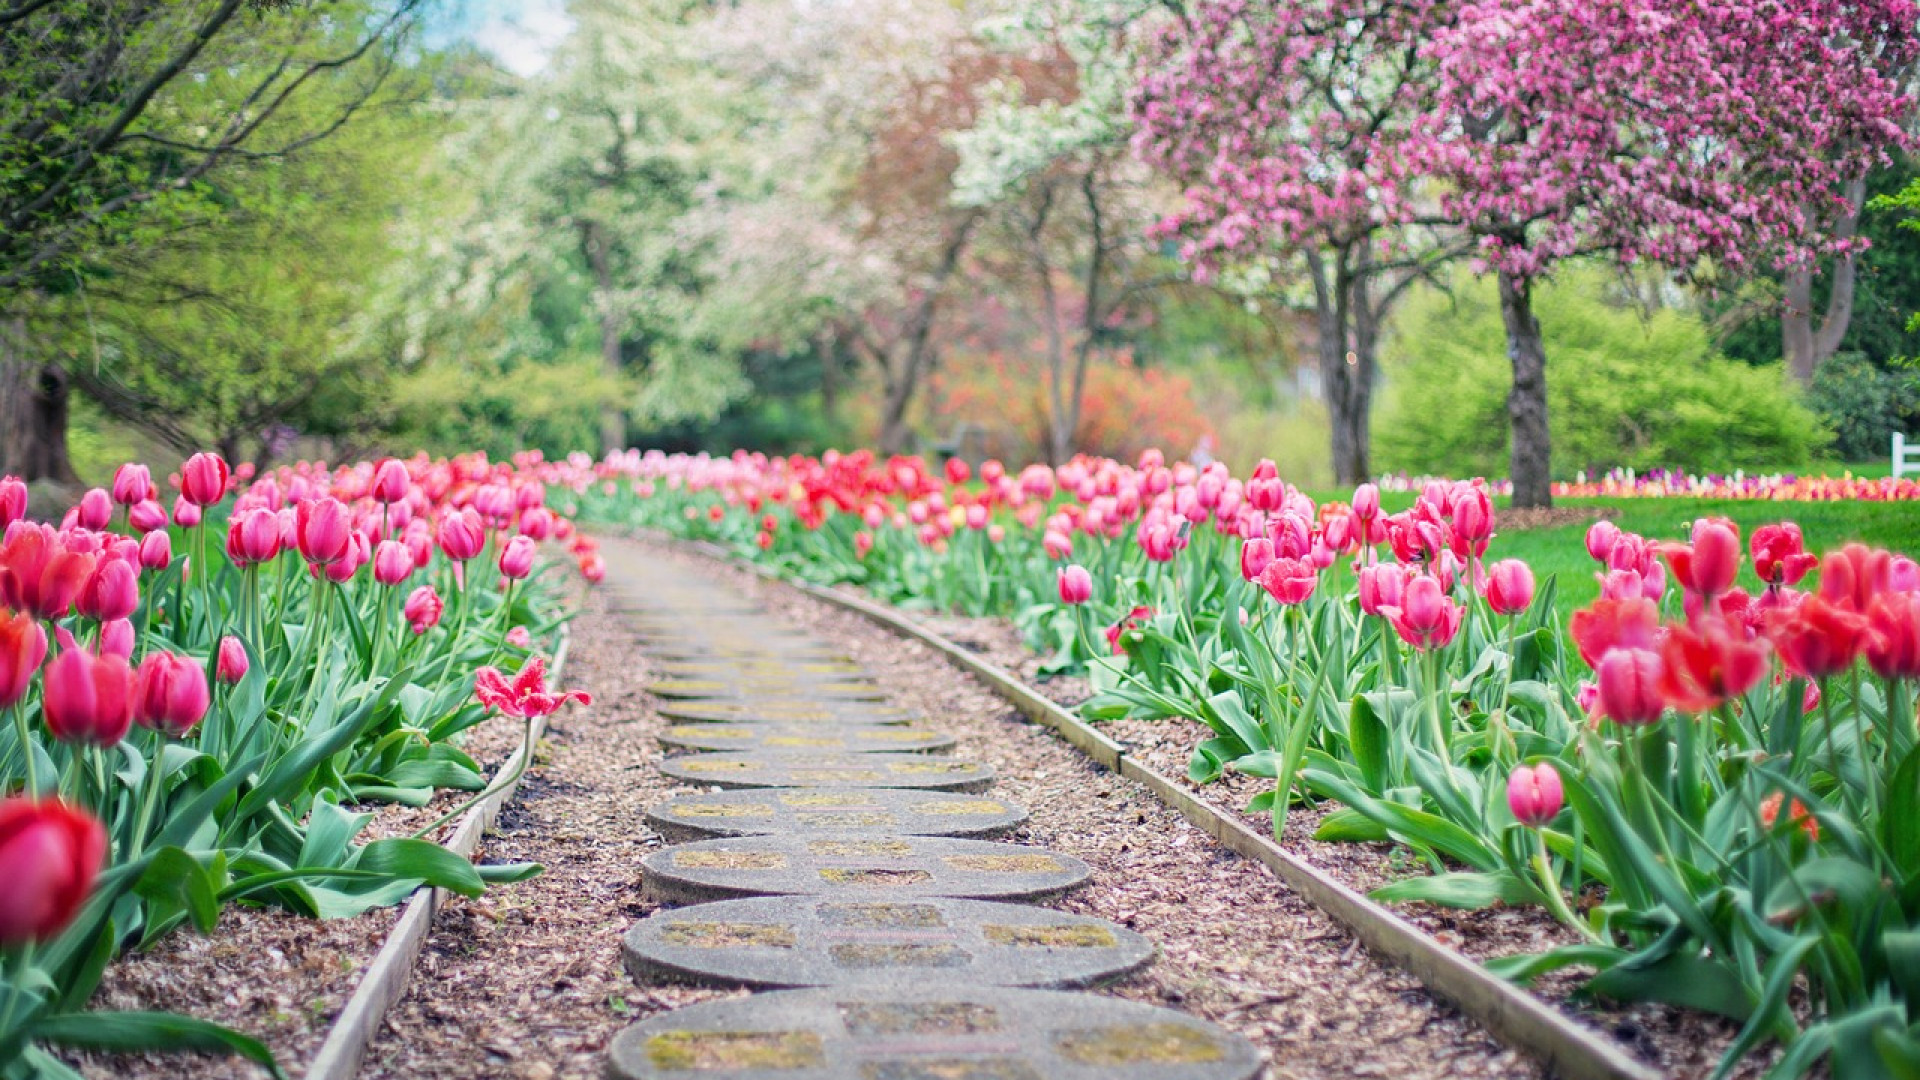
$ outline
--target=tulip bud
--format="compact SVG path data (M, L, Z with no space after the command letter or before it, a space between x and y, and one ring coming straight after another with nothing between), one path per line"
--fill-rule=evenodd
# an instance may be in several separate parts
M278 556L282 547L281 524L277 512L262 506L258 506L235 514L230 520L226 545L227 554L236 565L243 566L265 563Z
M344 584L352 579L360 568L372 560L371 543L363 532L349 532L346 552L339 558L318 568L334 584Z
M384 540L376 547L373 562L373 574L376 581L385 586L396 586L402 583L411 575L415 568L413 555L405 543L393 540Z
M505 636L505 644L522 649L529 649L531 645L531 634L526 626L516 625L508 630Z
M15 522L25 519L29 500L29 488L19 477L9 475L0 478L0 530L4 530Z
M431 586L421 586L412 592L403 606L403 615L409 623L413 633L422 634L439 623L444 605L437 593Z
M175 524L183 528L192 528L199 525L202 520L202 513L201 508L189 500L184 494L176 499L173 510L173 519Z
M218 647L215 677L217 681L229 685L238 684L249 671L250 659L241 641L236 636L228 635L223 637Z
M469 508L446 516L439 523L438 540L441 550L451 560L464 563L476 557L485 546L486 538L484 527L477 512Z
M1532 602L1535 590L1535 580L1530 568L1523 560L1507 559L1493 564L1488 570L1486 597L1493 612L1500 615L1512 615L1525 611Z
M210 695L204 667L190 658L164 652L152 652L145 657L133 677L133 712L135 721L142 726L173 738L183 738L203 718L210 704Z
M1070 605L1079 605L1088 602L1092 595L1093 585L1090 573L1082 566L1074 564L1062 568L1058 573L1057 581L1059 596L1062 603Z
M511 580L520 580L526 578L531 572L537 552L537 547L534 541L526 536L515 536L502 548L498 561L498 567L503 576Z
M120 466L114 474L111 491L111 499L113 503L128 507L152 499L155 492L150 470L143 464L127 463Z
M168 522L168 516L164 507L155 500L143 500L130 507L128 511L128 523L137 532L143 535L166 529Z
M12 706L24 697L48 650L48 643L45 631L36 618L28 612L11 612L0 608L0 710Z
M1564 801L1563 783L1551 763L1542 762L1534 766L1518 765L1510 775L1507 788L1508 804L1515 818L1523 825L1536 829L1545 826L1560 812Z
M88 490L84 493L77 507L76 524L83 528L98 531L106 528L111 521L113 504L108 492L104 489L95 487Z
M114 656L97 656L77 648L68 648L48 664L44 678L42 712L49 731L59 741L104 746L115 745L124 738L131 724L131 691L132 673L124 659Z
M0 904L0 947L11 948L56 937L74 920L89 894L108 852L106 829L87 812L56 799L39 800L29 795L0 800L0 880L7 882L7 901Z
M1665 707L1658 686L1663 668L1659 655L1651 650L1632 648L1616 648L1602 656L1596 672L1601 710L1618 724L1630 726L1650 724L1660 719Z
M1240 554L1240 570L1245 581L1256 581L1275 558L1274 542L1264 537L1255 537L1244 542Z
M324 565L336 562L348 554L352 533L350 518L345 505L328 496L300 503L296 509L297 547L309 564Z
M182 498L197 507L205 507L219 502L224 498L230 475L228 464L219 455L205 452L193 454L181 468L180 485Z
M1380 513L1380 494L1377 485L1370 483L1363 483L1356 488L1352 502L1354 514L1363 522L1370 521L1378 517Z
M1359 603L1363 612L1370 615L1383 615L1388 608L1398 609L1403 597L1408 575L1405 565L1396 563L1379 563L1361 568L1358 574Z
M1588 553L1596 562L1609 563L1610 557L1621 535L1621 530L1613 522L1603 519L1592 523L1585 535L1585 542Z

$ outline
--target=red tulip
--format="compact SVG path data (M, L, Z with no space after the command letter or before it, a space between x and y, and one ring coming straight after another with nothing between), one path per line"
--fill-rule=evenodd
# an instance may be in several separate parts
M1510 774L1507 787L1507 800L1514 817L1522 824L1530 828L1540 828L1551 822L1563 808L1564 796L1562 780L1551 763L1543 762L1533 766L1519 765Z
M131 670L124 658L108 655L98 656L75 647L63 650L46 668L43 689L43 715L48 728L55 738L65 742L110 746L123 740L131 724Z
M102 825L87 812L56 799L37 801L28 796L0 800L0 879L8 884L0 893L0 946L13 947L54 938L74 920L90 891L107 854L107 835Z
M1142 625L1153 616L1153 609L1143 604L1133 608L1129 614L1105 630L1105 635L1113 655L1120 655L1124 653L1123 639L1126 632Z
M111 502L129 507L142 502L152 500L157 492L152 481L150 470L144 465L136 463L125 463L115 471L111 489Z
M184 737L204 716L210 704L210 693L204 668L198 662L186 657L164 652L152 652L145 657L134 674L133 687L133 719L142 726L174 738Z
M1404 641L1423 651L1446 646L1455 638L1462 623L1464 610L1446 594L1438 580L1430 575L1420 574L1412 577L1405 588L1400 605L1381 609Z
M592 554L579 559L579 570L583 578L591 584L598 584L604 580L606 569L604 561L598 554Z
M82 615L100 622L129 618L137 609L139 600L136 571L132 565L118 559L107 559L98 562L79 594L75 605Z
M193 455L181 466L180 487L183 499L197 507L205 507L218 503L224 498L230 477L229 465L219 455L205 452Z
M1504 615L1513 615L1524 611L1531 605L1535 591L1535 580L1530 568L1523 560L1507 559L1495 563L1487 569L1486 598L1493 613Z
M1893 558L1890 552L1851 542L1837 551L1829 552L1821 562L1820 595L1830 602L1857 613L1864 612L1876 596L1892 590Z
M1078 605L1086 603L1092 598L1093 584L1089 571L1077 564L1062 568L1058 573L1057 579L1058 593L1062 603L1070 605Z
M1650 600L1644 598L1602 599L1587 608L1575 612L1570 621L1570 632L1584 661L1596 670L1602 656L1614 648L1649 649L1655 647L1660 632L1658 607Z
M1789 670L1801 676L1818 678L1840 673L1851 667L1865 643L1867 620L1848 608L1832 602L1824 594L1809 595L1793 609L1778 609L1768 620L1769 635Z
M526 536L514 536L501 550L498 562L498 567L503 576L511 580L520 580L525 578L531 573L537 553L537 547L533 540Z
M236 636L228 635L223 637L218 647L215 677L217 681L229 685L237 684L244 678L250 668L250 660L242 642Z
M0 530L4 530L15 522L25 519L29 501L29 490L24 482L17 476L0 477Z
M1749 546L1756 575L1769 585L1795 585L1818 563L1818 559L1805 551L1803 536L1798 525L1790 520L1758 527L1751 535Z
M0 710L12 706L23 698L47 653L48 643L45 631L36 618L25 612L10 612L0 608Z
M296 508L297 547L303 557L309 564L324 565L336 562L348 554L352 535L351 520L345 505L329 496L302 502Z
M46 525L25 525L9 530L13 536L0 550L0 604L32 613L46 620L65 617L93 571L98 560L95 554L68 546L69 538Z
M369 493L375 501L385 504L397 503L405 499L412 483L406 464L394 458L386 458L376 466Z
M410 594L403 607L403 615L409 623L413 633L422 634L439 623L444 605L437 593L431 586L421 586Z
M1886 679L1920 679L1920 597L1905 593L1888 593L1875 598L1867 613L1865 653L1868 664L1877 674Z
M1310 597L1317 585L1317 572L1311 562L1293 558L1275 558L1263 570L1259 579L1261 586L1279 603L1290 606L1302 603Z
M486 539L485 529L477 512L469 508L446 516L440 521L438 531L438 542L442 551L450 559L457 562L466 562L476 557L484 547Z
M1705 713L1754 687L1768 671L1767 650L1763 642L1746 640L1731 633L1724 623L1704 619L1695 626L1677 625L1668 629L1659 649L1662 663L1660 690L1667 704L1679 712Z
M1663 669L1658 653L1642 648L1616 648L1606 653L1600 660L1596 673L1599 690L1599 703L1602 714L1623 725L1633 726L1653 723L1661 717L1666 703L1658 688Z

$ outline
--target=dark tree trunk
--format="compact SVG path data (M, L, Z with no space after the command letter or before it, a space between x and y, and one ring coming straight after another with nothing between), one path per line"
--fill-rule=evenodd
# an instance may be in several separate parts
M1810 384L1819 365L1838 351L1850 323L1854 297L1857 268L1855 256L1851 253L1838 257L1834 263L1827 305L1817 326L1814 321L1812 289L1816 266L1810 263L1800 265L1786 272L1781 320L1783 354L1790 377L1804 387ZM1850 181L1845 189L1848 211L1833 224L1833 236L1840 240L1850 240L1856 233L1866 196L1865 175Z
M837 419L839 379L837 341L831 330L822 328L814 337L814 346L820 367L820 388L822 412L829 421Z
M939 302L950 279L957 268L979 214L975 212L962 219L951 234L928 284L916 300L906 320L903 334L904 352L896 364L889 351L880 354L883 367L884 394L882 419L878 442L878 452L888 455L904 452L912 436L908 415L915 395L932 358L932 331Z
M1376 340L1375 314L1368 298L1369 279L1363 267L1355 268L1352 249L1337 251L1331 268L1319 253L1308 253L1308 263L1315 286L1318 339L1317 355L1323 395L1329 414L1332 462L1336 484L1347 487L1370 480L1370 410Z
M611 301L613 284L609 240L604 229L598 222L589 220L579 223L583 250L593 274L602 305L600 320L602 372L617 383L622 370L622 345L618 315ZM626 415L617 398L610 398L601 405L599 420L602 453L607 455L626 448Z
M1544 508L1551 505L1551 449L1544 342L1531 302L1531 282L1503 272L1498 276L1501 310L1506 331L1513 378L1508 404L1511 433L1510 473L1513 485L1512 505L1517 508Z
M67 434L71 382L65 372L56 366L42 363L32 357L26 320L17 316L0 328L0 475L15 475L26 481L50 480L62 484L78 484L68 455Z

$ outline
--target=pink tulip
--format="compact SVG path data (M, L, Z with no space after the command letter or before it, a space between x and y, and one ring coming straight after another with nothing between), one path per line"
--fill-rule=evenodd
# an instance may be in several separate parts
M385 504L397 503L405 499L412 482L405 463L393 458L386 458L376 466L369 494L375 501Z
M1317 572L1310 562L1297 558L1277 557L1264 568L1259 579L1261 586L1279 603L1290 606L1302 603L1310 597L1317 585Z
M169 518L165 509L158 501L149 499L134 504L128 510L128 523L135 531L144 535L167 528Z
M101 627L98 649L99 654L103 656L115 656L123 660L130 660L135 644L135 631L131 620L122 618L104 623Z
M152 500L156 492L149 469L144 465L136 463L125 463L117 469L112 480L111 501L116 504L130 507L141 502Z
M97 656L78 648L66 648L47 666L44 678L42 712L49 731L59 741L109 747L123 740L131 724L131 671L125 659L115 656Z
M268 562L277 557L281 550L282 532L279 517L275 511L262 506L238 512L230 518L226 544L227 555L236 565L245 566Z
M202 520L202 509L183 494L176 499L173 510L173 520L175 524L183 528L192 528L198 526Z
M133 718L142 726L173 738L183 738L204 718L210 704L210 693L204 668L197 662L187 657L164 652L152 652L143 659L133 677Z
M1446 594L1438 580L1430 575L1414 575L1406 585L1400 607L1383 609L1399 636L1422 651L1447 646L1460 631L1464 610Z
M139 600L136 571L134 567L118 559L108 559L99 562L81 590L75 605L80 614L100 622L127 618L137 609Z
M1380 495L1378 487L1372 483L1362 483L1356 489L1352 501L1352 505L1355 516L1364 522L1371 521L1380 516Z
M1492 611L1500 615L1513 615L1524 611L1531 605L1535 590L1535 580L1530 568L1523 560L1509 559L1494 563L1487 571L1486 598Z
M1540 828L1550 823L1563 807L1564 795L1561 778L1551 763L1543 762L1533 766L1518 765L1509 776L1507 791L1508 804L1515 818L1522 824L1530 828Z
M414 558L405 543L393 540L384 540L376 547L373 559L373 575L376 581L385 586L396 586L404 582L415 570Z
M148 532L142 539L139 550L139 562L144 569L157 571L166 569L171 563L172 557L170 534L163 529Z
M76 523L82 528L98 531L106 528L112 520L113 502L106 490L98 487L86 490L77 506Z
M1588 553L1596 561L1609 565L1611 555L1622 534L1618 526L1610 521L1603 519L1592 523L1585 535L1585 542Z
M486 538L485 528L477 512L469 508L446 516L439 523L438 540L441 550L451 560L464 563L476 557L485 546Z
M98 556L79 547L80 538L64 534L44 525L22 524L9 528L7 542L0 549L0 605L30 612L46 620L65 617L95 569Z
M1078 605L1086 603L1092 598L1093 585L1090 573L1082 566L1074 564L1062 568L1058 573L1057 581L1059 597L1062 603L1070 605Z
M1240 554L1240 569L1243 579L1250 582L1258 580L1269 564L1274 561L1275 553L1272 541L1264 537L1255 537L1244 542Z
M1064 532L1050 528L1043 534L1042 545L1048 558L1056 560L1071 558L1073 553L1073 544L1071 538Z
M516 625L508 630L505 636L506 644L521 649L530 649L532 642L530 632L526 626Z
M403 607L403 616L409 623L413 634L422 634L439 623L443 610L443 602L431 586L420 586L410 594Z
M1644 648L1616 648L1602 656L1596 672L1599 689L1599 704L1604 715L1623 725L1631 726L1650 724L1660 719L1664 709L1664 699L1658 687L1663 668L1659 654Z
M241 640L231 634L223 637L218 647L215 677L221 683L231 685L239 683L246 675L250 666L250 660Z
M1359 603L1363 612L1370 615L1383 615L1388 608L1398 608L1403 598L1408 576L1407 566L1397 563L1378 563L1361 568L1358 574Z
M348 554L352 533L350 518L345 505L328 496L300 503L296 509L298 550L309 564L324 565L336 562Z
M526 536L514 536L501 550L498 562L498 567L503 576L511 580L522 580L531 573L537 552L537 546L533 540Z
M29 491L25 483L16 476L0 477L0 530L4 530L15 522L25 519L29 501Z
M205 452L193 455L182 465L180 476L180 488L183 499L197 507L205 507L218 503L224 498L230 477L229 465L219 455Z
M372 554L371 545L365 533L349 532L347 550L341 557L318 568L334 584L344 584L352 579L361 567L371 561Z

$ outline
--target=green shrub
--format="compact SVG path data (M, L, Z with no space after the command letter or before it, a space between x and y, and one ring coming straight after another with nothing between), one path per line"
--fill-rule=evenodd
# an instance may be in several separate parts
M1843 353L1829 358L1818 367L1808 396L1808 405L1835 431L1834 452L1846 461L1872 460L1889 454L1890 433L1899 430L1913 435L1920 426L1920 372L1906 369L1881 369L1860 353Z
M1712 350L1705 324L1692 312L1661 308L1648 311L1621 295L1616 279L1600 269L1573 266L1536 290L1536 309L1546 340L1555 475L1620 467L1713 471L1796 468L1810 462L1831 440L1821 423L1787 388L1780 365L1754 366L1730 360ZM1384 351L1385 401L1374 420L1379 460L1385 470L1454 475L1506 475L1510 443L1506 409L1511 373L1494 284L1462 274L1449 294L1430 289L1408 298Z

